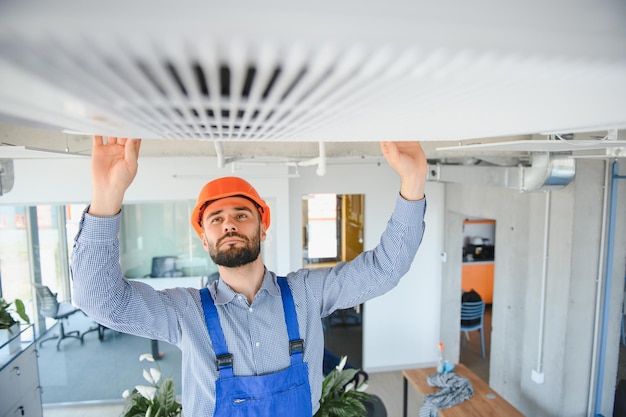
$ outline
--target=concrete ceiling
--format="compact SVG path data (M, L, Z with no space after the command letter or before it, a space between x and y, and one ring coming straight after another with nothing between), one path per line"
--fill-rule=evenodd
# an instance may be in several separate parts
M92 140L90 136L65 133L47 129L40 129L9 124L0 124L0 156L17 158L33 156L35 152L83 155L90 155ZM257 141L222 141L223 150L225 158L235 158L269 160L300 161L318 157L320 153L319 142L279 142ZM142 142L141 153L142 157L167 157L216 156L216 140L176 139L147 139ZM381 156L379 142L325 142L325 155L330 159L352 160L377 158ZM502 152L467 152L437 151L438 147L460 144L495 143L533 139L529 135L458 141L423 141L422 145L429 158L437 159L480 154L502 155ZM528 152L513 152L509 151L505 153L524 155Z

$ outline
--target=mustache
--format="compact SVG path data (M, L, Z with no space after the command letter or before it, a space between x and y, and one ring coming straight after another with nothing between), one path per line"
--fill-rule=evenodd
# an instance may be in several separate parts
M225 235L218 239L217 244L217 246L220 246L224 239L235 237L242 239L247 242L249 240L246 236L239 234L236 232L229 232L225 234Z

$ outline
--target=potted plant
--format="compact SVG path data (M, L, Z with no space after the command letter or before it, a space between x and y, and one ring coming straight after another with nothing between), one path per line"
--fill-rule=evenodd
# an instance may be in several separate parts
M15 314L23 321L30 324L30 319L26 312L24 302L18 298L13 303L7 302L4 298L0 297L0 346L5 345L10 339L9 348L9 352L10 354L14 353L20 349L20 322L12 315ZM12 303L15 306L12 308Z
M180 417L182 414L182 408L181 404L177 402L175 388L172 377L167 378L160 386L161 374L160 367L151 354L141 354L139 360L141 361L146 360L156 364L157 368L144 369L143 374L144 378L150 385L137 385L132 391L126 390L122 395L125 401L122 417Z
M320 407L314 417L367 417L367 412L364 402L372 400L372 395L365 392L367 385L364 380L358 378L359 370L352 368L345 368L347 357L343 356L340 362L324 379L322 387L322 392L320 400Z

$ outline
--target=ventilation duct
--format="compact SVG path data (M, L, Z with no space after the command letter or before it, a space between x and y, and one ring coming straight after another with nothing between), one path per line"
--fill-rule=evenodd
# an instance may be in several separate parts
M0 159L0 196L5 194L12 190L14 183L14 174L13 159Z
M567 155L542 153L532 155L532 162L530 166L511 166L507 167L497 166L469 165L429 164L429 179L435 181L455 183L481 185L516 189L521 192L544 191L562 188L569 184L575 175L575 160Z
M79 132L150 139L184 139L229 141L352 142L391 140L462 140L558 131L580 131L626 127L626 103L621 92L626 91L626 26L619 17L626 15L626 1L588 0L568 3L566 20L560 7L547 7L541 2L507 2L507 8L496 0L437 2L323 1L221 2L218 7L208 2L147 0L94 2L70 0L61 2L2 2L0 8L0 120ZM589 10L593 10L593 22L602 22L601 29L590 23Z

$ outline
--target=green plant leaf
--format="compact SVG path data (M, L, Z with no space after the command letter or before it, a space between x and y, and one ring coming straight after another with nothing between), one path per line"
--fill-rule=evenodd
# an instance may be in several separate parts
M126 399L123 411L121 416L128 417L145 417L146 412L150 405L150 402L144 397L134 388L131 393Z
M352 382L359 371L358 369L349 368L341 371L334 369L325 377L322 386L322 394L320 400L320 407L314 417L366 417L367 411L363 402L364 401L372 398L372 395L362 391L358 391L354 388L346 391L345 387L348 383Z
M333 383L336 389L343 389L343 387L353 379L358 372L358 369L354 369L344 369L343 371L339 372Z
M30 323L30 319L26 312L25 305L21 299L16 299L14 303L16 312L23 321L27 323Z
M11 304L2 298L0 298L0 329L7 329L11 327L15 322L9 311Z
M175 386L171 377L165 380L159 389L157 396L159 402L163 408L165 415L169 417L175 415L179 411L180 405L176 400Z
M336 373L333 371L327 375L323 381L321 398L323 399L330 395L330 394L333 390L334 385L334 381Z

